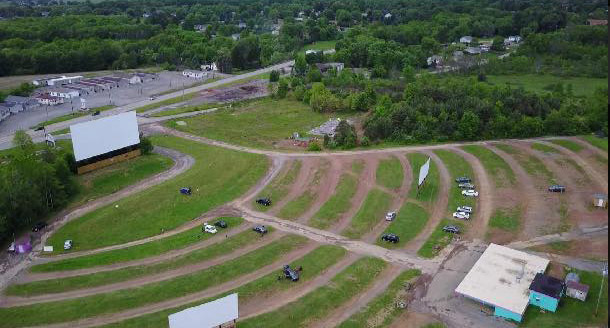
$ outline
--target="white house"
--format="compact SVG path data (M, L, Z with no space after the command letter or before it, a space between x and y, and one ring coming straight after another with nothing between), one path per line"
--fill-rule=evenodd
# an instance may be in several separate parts
M439 55L434 55L432 56L427 58L427 65L430 66L437 66L442 65L443 58Z
M38 101L40 104L47 105L57 105L63 103L63 98L52 96L46 93L45 94L41 94L35 97Z
M243 22L241 22L238 24L238 28L243 29L247 28L247 24Z
M384 15L384 19L387 19L388 20L392 18L392 14L390 13L388 13Z
M234 41L238 41L240 38L240 34L238 33L234 33L236 34L232 34L231 37Z
M207 74L206 72L194 70L184 70L183 72L183 76L191 78L200 79L204 78Z
M464 36L460 38L459 42L465 44L469 44L473 42L473 38L470 36Z
M83 76L62 76L62 77L51 79L47 81L47 85L52 86L59 86L67 84L70 84L78 82L83 79Z
M521 36L517 36L519 35L515 36L509 36L509 37L504 39L504 45L508 46L509 45L516 44L520 43L522 39Z
M64 98L68 99L75 98L80 96L80 92L77 90L65 88L57 88L49 90L50 95L54 97Z
M33 98L17 96L10 95L8 96L7 96L5 100L6 102L10 102L18 104L22 106L24 110L28 110L33 109L39 107L39 103L34 99Z
M205 64L201 65L201 70L206 71L218 71L218 70L217 66L215 62L209 64Z

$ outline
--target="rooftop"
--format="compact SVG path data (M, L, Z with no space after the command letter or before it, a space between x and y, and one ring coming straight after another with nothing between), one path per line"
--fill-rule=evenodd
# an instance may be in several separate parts
M582 292L586 294L589 290L590 288L588 285L582 284L578 282L574 281L568 281L566 284L567 288L572 289L574 289Z
M523 314L529 303L529 287L536 274L544 272L549 264L549 260L533 255L491 243L470 271L456 289L456 293L478 300L490 305L497 306L515 313Z
M560 299L563 291L565 286L563 281L559 279L541 273L537 273L535 277L531 284L529 289L536 292L552 297L556 299Z

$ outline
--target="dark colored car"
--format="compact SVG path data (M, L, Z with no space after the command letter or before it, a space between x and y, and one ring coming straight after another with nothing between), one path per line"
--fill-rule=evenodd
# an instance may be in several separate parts
M298 281L300 277L299 276L299 272L295 270L291 269L289 265L285 265L283 269L283 271L285 278L292 280L294 282Z
M450 226L444 226L442 231L450 233L458 234L460 231L459 227L452 225L448 225Z
M566 191L566 187L561 185L553 185L548 188L548 190L551 192L558 192L562 193Z
M400 240L398 236L394 234L385 234L380 238L383 240L387 242L396 243L398 243Z
M454 180L458 183L470 183L472 180L470 178L466 177L459 177Z
M101 112L98 110L99 111L95 111L92 115L92 116L96 116L100 115Z
M180 189L180 193L184 195L191 195L192 191L190 187L185 187Z
M270 199L268 198L259 198L261 199L257 199L256 202L257 203L264 206L270 206L272 203Z
M33 130L36 131L40 131L45 129L45 127L44 126L41 126L37 127Z
M37 232L42 230L43 229L47 226L47 223L42 221L35 224L32 229L33 232Z
M223 228L223 229L228 227L227 223L223 220L220 220L216 222L213 224L217 227Z
M262 225L258 225L253 228L253 232L254 231L263 235L267 233L268 231L266 227Z

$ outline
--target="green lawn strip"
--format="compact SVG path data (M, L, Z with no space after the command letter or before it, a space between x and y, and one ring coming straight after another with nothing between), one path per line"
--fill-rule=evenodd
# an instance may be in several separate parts
M401 248L409 241L419 234L419 233L425 226L429 218L427 211L423 208L416 204L407 202L402 207L398 213L396 219L388 226L383 234L390 233L396 234L400 239L400 243L391 243L378 239L377 244L383 247L392 249L395 248Z
M197 292L234 279L245 274L252 272L276 261L286 254L307 242L305 238L297 236L286 236L266 246L235 259L208 269L156 283L146 285L136 288L127 289L86 297L54 302L0 309L0 317L4 318L0 323L0 327L18 327L66 322L100 315L113 313L147 305Z
M193 167L176 177L138 193L96 210L66 224L50 237L49 244L60 250L65 239L74 239L74 250L83 250L99 248L105 246L123 243L156 235L163 231L171 230L213 208L234 199L245 192L261 178L267 170L268 160L263 156L206 145L171 136L152 136L153 144L173 149L192 156L195 160ZM194 194L186 196L179 193L179 188L191 186Z
M418 255L422 257L428 258L432 258L436 256L440 251L450 243L454 235L443 231L442 228L447 225L452 225L460 227L460 234L464 234L464 225L462 222L455 220L443 219L439 224L434 231L429 237L422 247L418 251Z
M30 296L42 294L56 293L85 288L89 288L129 280L148 275L156 274L188 265L209 260L219 256L228 254L251 243L258 235L254 232L248 230L222 241L204 248L165 261L150 265L142 265L115 270L58 279L53 279L33 282L9 286L6 291L6 295Z
M57 123L62 122L76 118L85 116L90 115L96 111L100 111L100 112L112 109L117 106L111 105L106 105L102 106L83 111L79 110L75 112L68 114L60 116L54 118L37 124L35 127L46 126Z
M175 121L171 121L164 123L170 127L182 131L216 140L223 141L244 146L259 148L273 148L276 141L285 140L295 132L305 135L311 129L326 121L330 115L313 112L308 105L298 101L286 99L278 100L266 98L247 103L242 106L221 109L216 112L180 120L184 121L187 125L177 125Z
M165 106L171 105L189 100L193 98L199 94L199 90L195 92L191 92L177 97L167 99L157 102L142 106L135 109L136 113L141 113L150 110Z
M586 148L582 145L576 142L570 140L564 139L554 139L548 141L568 149L574 152L579 152L585 149Z
M368 194L363 203L356 214L352 219L349 226L345 230L343 233L346 237L357 239L367 232L371 230L378 222L384 218L386 211L388 211L391 203L391 196L388 194L378 189L372 189Z
M301 51L300 52L304 55L306 50L313 50L320 51L334 49L337 42L336 40L331 40L329 41L318 41L308 45L305 45Z
M65 128L63 129L51 132L51 136L52 135L56 136L70 133L70 129L69 128Z
M428 160L428 156L420 153L409 153L407 155L413 174L413 179L409 194L409 198L416 199L425 202L434 202L437 197L439 189L439 181L440 181L438 169L433 161L430 162L429 174L424 183L420 192L418 193L417 187L419 174L421 166Z
M341 177L333 195L332 195L312 218L309 222L309 225L321 229L326 229L339 219L339 218L351 208L351 200L357 190L358 180L354 176L344 173Z
M289 264L293 267L302 266L304 269L301 274L299 282L296 284L288 280L284 280L278 281L277 277L282 274L281 269L277 271L248 283L228 292L213 297L200 300L196 302L179 307L173 308L127 320L118 323L102 326L105 328L115 328L119 327L123 328L142 327L168 327L167 315L220 298L233 293L238 293L240 302L247 301L261 294L268 295L298 287L301 284L313 279L333 265L346 255L346 251L340 247L328 245L324 245L317 248L303 257Z
M608 150L608 138L599 138L595 136L591 135L585 135L580 137L592 145L607 152Z
M462 146L465 151L473 155L479 159L487 172L493 179L496 187L502 187L511 186L516 183L516 177L514 172L510 167L507 162L494 152L485 147L476 145Z
M403 272L396 278L393 281L383 293L375 298L363 309L340 324L337 328L373 328L388 327L403 311L396 306L397 301L404 300L406 296L404 292L405 284L414 278L420 275L420 270L412 269Z
M261 198L270 198L272 202L271 206L263 206L259 204L255 203L256 208L260 211L266 211L270 209L277 202L284 198L288 192L290 187L295 181L301 169L302 161L298 160L294 160L289 169L284 174L280 174L275 177L257 196L254 200Z
M376 180L378 184L387 188L392 189L398 189L401 187L404 175L403 169L401 163L396 157L391 157L393 158L381 160L377 168L376 175Z
M235 81L224 83L215 87L215 89L224 88L248 82L255 80L263 80L268 81L270 76L269 72L265 73L263 73L244 78Z
M514 155L514 157L529 175L533 177L542 177L549 183L554 183L554 175L544 164L541 160L534 156L529 155L524 153L516 148L510 145L504 144L495 144L496 147L504 151L509 154Z
M277 310L260 315L240 322L239 327L244 328L301 327L305 326L307 322L311 322L322 318L348 300L364 290L368 286L372 283L385 267L386 263L379 259L373 258L363 258L348 267L335 276L327 286L321 287L300 298L299 300L283 306Z
M162 254L171 250L180 249L185 247L212 237L211 234L201 232L201 227L198 226L186 231L164 238L135 246L84 256L62 260L36 265L30 268L30 272L46 272L74 270L126 262L145 258ZM228 230L243 224L243 218L222 218L229 225Z
M527 328L531 327L540 328L561 328L584 327L603 327L607 326L608 320L608 279L605 279L603 291L601 288L602 278L601 273L581 271L576 270L580 277L580 282L589 286L590 290L585 302L565 296L561 300L557 312L553 313L551 312L541 313L540 308L533 306L528 307L525 313L523 322L518 326ZM596 304L599 297L600 290L603 292L599 306L599 313L595 315Z
M116 192L143 179L167 170L172 166L173 162L170 158L157 154L150 154L141 156L122 162L114 164L111 166L77 176L78 181L81 189L75 200L78 203L96 198Z
M195 106L184 106L165 110L149 115L152 117L161 117L192 112L198 111L205 110L218 107L222 105L215 103L210 103L206 104L203 104Z
M289 219L296 219L301 215L308 209L315 199L315 195L310 191L307 191L294 199L285 204L281 209L278 216L282 218Z
M360 175L362 171L364 168L364 161L360 159L357 159L353 161L352 160L351 167L352 172L358 175Z
M517 232L520 226L521 208L517 207L513 208L509 208L497 209L496 210L490 219L489 224L490 227L499 229L511 232Z
M560 152L556 148L549 146L548 145L536 142L535 142L531 144L531 148L538 151L545 153L552 154L557 154Z
M521 75L487 75L487 83L502 86L509 86L513 88L519 88L521 87L527 91L538 93L551 93L553 89L552 85L562 84L567 87L568 85L572 85L572 90L575 96L591 96L596 89L601 88L606 88L608 84L607 78L568 77L562 77L545 74L525 74Z
M476 212L476 198L470 197L466 197L461 194L463 189L460 189L455 181L456 178L466 176L471 178L475 187L478 187L472 168L468 162L461 156L453 152L446 150L436 150L435 152L437 155L443 162L447 168L451 176L451 185L449 191L448 212L452 213L456 211L457 207L462 206L472 206Z

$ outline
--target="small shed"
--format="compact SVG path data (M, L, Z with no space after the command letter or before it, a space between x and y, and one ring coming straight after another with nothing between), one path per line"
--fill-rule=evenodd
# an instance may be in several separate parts
M597 194L593 195L593 205L594 207L607 208L608 206L608 195L599 193L600 194Z
M573 298L583 301L585 301L587 297L590 286L574 281L567 281L566 284L566 295Z
M556 312L559 302L565 291L565 283L559 279L540 273L538 273L535 277L530 286L530 304L552 312Z

